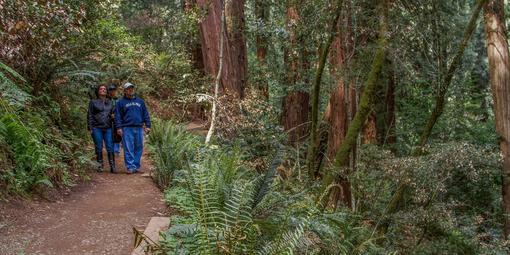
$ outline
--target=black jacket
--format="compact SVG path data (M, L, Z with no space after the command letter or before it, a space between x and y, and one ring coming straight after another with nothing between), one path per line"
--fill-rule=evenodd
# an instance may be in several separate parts
M89 104L87 116L87 122L89 131L93 128L112 128L112 120L111 116L114 111L114 108L111 100L109 99L101 100L103 99L92 99Z

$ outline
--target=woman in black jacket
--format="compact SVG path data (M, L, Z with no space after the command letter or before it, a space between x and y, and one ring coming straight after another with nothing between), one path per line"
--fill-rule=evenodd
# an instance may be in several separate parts
M97 98L90 101L87 116L88 129L91 133L95 146L95 151L98 164L99 162L98 172L103 172L103 160L102 151L104 142L106 149L111 172L116 173L113 147L112 124L112 115L114 110L112 102L107 96L107 86L102 84L98 86L96 93Z

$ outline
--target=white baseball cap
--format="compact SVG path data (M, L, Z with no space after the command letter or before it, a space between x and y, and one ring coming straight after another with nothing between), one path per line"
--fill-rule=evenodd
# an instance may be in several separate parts
M135 87L135 85L129 82L126 82L123 86L124 89L126 89L130 87Z

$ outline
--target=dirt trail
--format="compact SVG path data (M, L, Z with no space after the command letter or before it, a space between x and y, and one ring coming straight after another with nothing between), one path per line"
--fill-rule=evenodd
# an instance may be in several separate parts
M79 185L67 196L56 202L40 201L23 201L4 203L0 203L0 254L4 255L15 254L59 254L66 255L105 254L120 255L131 254L133 241L132 226L143 230L151 217L165 215L167 210L163 200L163 195L155 186L150 177L145 177L140 174L130 175L124 174L122 159L117 159L119 169L122 174L96 173L91 174L91 181ZM141 169L146 173L150 172L152 166L145 155Z

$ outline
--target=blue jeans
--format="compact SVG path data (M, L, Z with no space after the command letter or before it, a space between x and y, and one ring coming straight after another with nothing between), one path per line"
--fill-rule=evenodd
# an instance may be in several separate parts
M120 152L120 143L114 143L114 152L115 154L119 154Z
M124 151L124 158L126 169L130 172L134 172L138 171L141 165L141 160L143 149L143 137L144 133L142 127L125 127L121 129L123 132L122 143Z
M113 142L112 129L110 128L106 129L98 128L93 128L92 131L92 136L95 146L95 152L99 154L100 153L102 153L103 146L103 142L104 142L106 149L106 151L110 153L113 152Z

